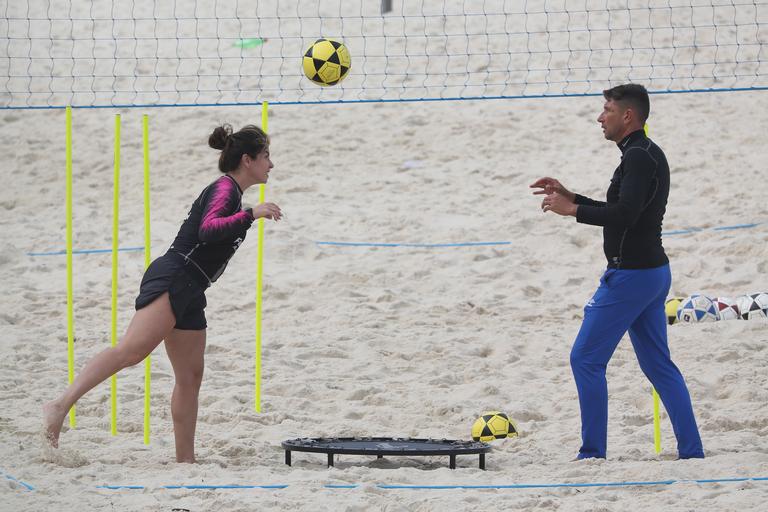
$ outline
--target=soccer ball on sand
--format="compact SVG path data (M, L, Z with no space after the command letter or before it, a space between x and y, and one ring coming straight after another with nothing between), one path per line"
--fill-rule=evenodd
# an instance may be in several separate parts
M768 314L768 293L762 292L738 296L736 300L737 306L742 319L747 320L757 318L765 318Z
M666 300L665 305L665 311L668 323L668 325L673 325L677 320L677 312L679 307L684 297L674 297Z
M514 437L518 436L518 430L516 424L504 413L497 411L484 412L474 423L471 432L471 436L474 441L481 441L486 442L509 437Z
M687 297L683 300L678 309L677 316L678 320L692 323L711 322L717 320L717 312L712 301L709 297L702 295L695 294Z
M731 298L722 296L711 299L717 313L717 320L733 320L741 318L738 306L735 300Z

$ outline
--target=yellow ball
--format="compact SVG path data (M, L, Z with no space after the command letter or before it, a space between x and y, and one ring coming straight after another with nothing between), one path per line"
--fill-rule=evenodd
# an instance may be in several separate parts
M677 312L679 308L681 302L683 298L674 297L667 300L665 304L665 311L668 323L670 325L674 324L677 320Z
M509 418L506 414L498 411L491 411L483 413L474 423L471 432L471 436L473 440L486 442L509 437L514 437L518 436L518 430L514 421Z
M303 57L303 72L311 81L322 86L334 86L346 77L351 67L351 58L348 50L343 43L331 39L321 38L309 46Z

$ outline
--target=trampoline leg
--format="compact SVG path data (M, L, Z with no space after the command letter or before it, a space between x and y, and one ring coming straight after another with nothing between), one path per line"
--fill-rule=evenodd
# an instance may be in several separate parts
M482 453L480 454L479 455L479 467L481 470L485 470L486 469L485 464L485 455L486 454Z
M328 453L328 467L332 467L334 466L333 453Z
M291 452L290 450L286 450L285 453L285 464L291 466Z
M450 469L455 469L456 467L456 456L454 455L450 455L450 463L449 465Z

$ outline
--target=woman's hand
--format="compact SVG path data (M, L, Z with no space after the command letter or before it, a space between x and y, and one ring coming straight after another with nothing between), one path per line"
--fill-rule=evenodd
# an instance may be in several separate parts
M264 202L266 203L261 203L251 209L252 215L254 219L265 218L277 221L281 219L283 215L280 209L276 204L269 202Z
M534 195L544 194L548 196L556 193L563 196L571 202L575 202L575 194L566 189L556 178L544 177L535 181L530 187L540 189L533 192Z

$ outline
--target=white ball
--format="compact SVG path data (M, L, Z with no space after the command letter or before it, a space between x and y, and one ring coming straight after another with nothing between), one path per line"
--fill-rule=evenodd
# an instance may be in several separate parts
M737 297L737 305L742 319L764 318L768 317L768 293L762 292L759 292Z
M717 320L717 312L711 298L706 296L697 294L693 294L683 299L678 309L677 315L678 320L691 323L711 322Z
M717 315L717 320L734 320L740 318L740 311L735 299L727 297L717 297L712 299L713 304Z

